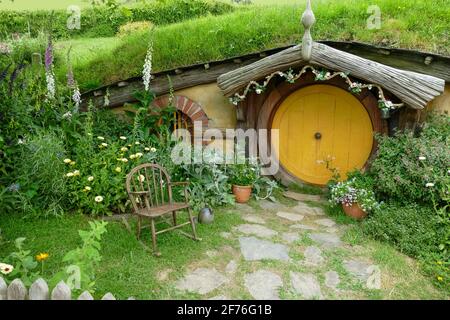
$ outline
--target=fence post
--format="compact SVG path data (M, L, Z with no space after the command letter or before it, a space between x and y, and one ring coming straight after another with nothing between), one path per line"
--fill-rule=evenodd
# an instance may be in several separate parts
M94 300L93 296L87 291L82 292L78 298L78 300Z
M67 286L64 281L60 281L53 290L51 294L51 300L71 300L71 291L70 287Z
M116 300L114 296L110 293L106 293L102 298L102 300Z
M7 290L7 299L10 300L25 300L27 295L27 289L23 283L20 279L14 279L10 284Z
M29 290L29 300L48 300L49 298L49 288L45 280L41 278L40 278L34 282L31 286Z
M0 300L7 300L7 285L3 278L0 275Z

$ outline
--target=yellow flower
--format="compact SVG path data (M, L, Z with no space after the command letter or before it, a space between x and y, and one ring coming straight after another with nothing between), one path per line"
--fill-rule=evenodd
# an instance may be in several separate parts
M128 150L128 148L124 147L123 146L120 150L123 152L129 151Z
M99 140L103 140L101 141L105 140L105 138L101 136L98 136L97 139Z
M39 262L46 261L44 260L48 259L49 255L48 253L41 253L36 256L36 260Z
M139 175L138 179L140 182L144 182L145 180L145 176L143 175Z
M74 176L79 176L80 175L80 171L79 170L75 170L73 173Z
M150 148L146 147L145 148L144 147L145 151L150 151Z
M5 275L9 274L10 273L14 270L14 267L11 265L3 263L0 263L0 272Z
M68 164L72 162L72 160L67 158L68 159L64 159L64 163L67 164Z
M126 145L130 148L133 146L130 144Z
M133 159L131 160L136 159L137 156L134 154L132 155L130 155L130 159Z
M95 198L95 202L99 203L102 202L104 198L101 196L96 196Z
M77 163L75 161L71 161L70 164L72 166L73 166Z
M136 140L135 145L140 145L140 142L137 141Z
M92 176L90 176L86 179L91 182L92 181L94 180L94 177Z
M121 141L122 140L126 140L128 138L124 136L120 136Z
M72 177L75 175L71 172L70 172L65 175L68 177Z
M156 148L152 147L151 150L151 152L155 152L158 150Z
M443 281L443 277L439 276L437 278L438 281Z
M123 158L119 160L125 163L129 162L128 161L128 159L127 158Z
M101 143L101 146L106 147L109 145L106 143Z
M120 173L122 171L121 167L116 167L115 170L116 172Z
M91 187L87 186L84 188L84 191L91 191Z
M141 153L137 153L135 154L136 158L139 158L143 156L143 154Z

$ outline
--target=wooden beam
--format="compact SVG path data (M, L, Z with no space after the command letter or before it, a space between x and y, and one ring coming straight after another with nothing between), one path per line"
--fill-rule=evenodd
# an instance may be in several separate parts
M241 90L252 80L261 80L271 73L310 64L336 71L348 72L353 77L381 86L394 94L409 106L415 109L423 109L428 102L444 92L445 83L443 79L408 71L398 69L336 49L324 44L314 43L312 51L311 59L308 63L302 59L302 46L296 46L292 47L248 65L224 74L218 78L218 84L226 96L230 96Z

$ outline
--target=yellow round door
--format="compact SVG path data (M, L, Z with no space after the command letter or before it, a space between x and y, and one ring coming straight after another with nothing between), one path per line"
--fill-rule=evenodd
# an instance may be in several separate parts
M338 170L342 179L346 179L347 173L352 170L362 168L370 156L373 144L373 126L369 115L363 105L350 93L342 89L328 85L313 85L298 90L287 97L279 107L273 119L272 129L279 129L279 141L271 141L275 147L278 143L279 154L277 157L284 169L294 176L305 182L318 185L325 185L332 176L331 168Z

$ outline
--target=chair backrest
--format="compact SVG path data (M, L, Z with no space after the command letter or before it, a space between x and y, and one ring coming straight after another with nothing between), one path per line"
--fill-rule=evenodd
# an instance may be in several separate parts
M133 206L136 211L146 208L147 209L172 203L172 193L170 183L170 178L166 170L162 167L156 164L147 163L149 164L143 164L133 168L126 178L126 189Z

